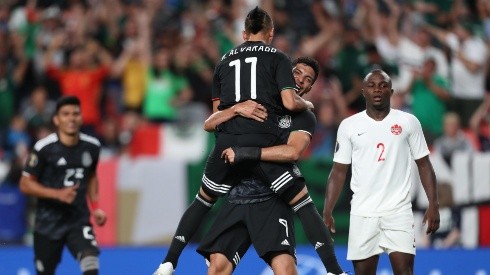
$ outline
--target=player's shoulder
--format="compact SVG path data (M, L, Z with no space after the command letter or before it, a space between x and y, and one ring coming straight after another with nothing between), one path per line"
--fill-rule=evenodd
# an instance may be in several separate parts
M34 150L39 152L40 151L48 147L49 145L54 144L59 141L58 135L56 133L52 133L47 136L37 141L34 145Z
M418 121L417 117L414 115L405 111L396 109L391 109L391 111L393 115L395 118L404 120L410 123L417 123Z
M342 120L341 125L350 125L359 123L363 123L369 118L367 115L365 110L351 115Z
M95 137L88 135L89 134L80 133L80 141L89 145L95 146L99 148L100 148L101 144L99 140Z

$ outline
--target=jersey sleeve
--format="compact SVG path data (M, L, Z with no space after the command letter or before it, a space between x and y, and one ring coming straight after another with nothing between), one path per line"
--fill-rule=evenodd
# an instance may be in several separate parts
M212 90L212 101L217 100L220 98L221 92L221 88L219 76L219 67L221 66L217 66L214 73L213 77Z
M352 144L349 137L348 127L348 123L344 120L340 125L337 134L337 138L335 148L333 161L338 163L345 164L351 164L352 154Z
M285 89L295 89L296 86L292 72L292 65L291 60L284 54L279 52L278 57L279 55L277 66L276 74L276 78L279 90L281 91Z
M46 163L46 161L42 153L36 150L32 150L25 164L23 172L33 176L37 178L40 176Z
M426 156L430 153L423 133L421 125L418 119L415 116L411 115L409 116L410 122L411 130L409 134L408 140L412 157L416 160Z
M308 133L311 137L314 134L316 126L317 120L316 122L316 117L313 112L309 111L311 110L305 110L307 111L300 112L296 114L293 118L293 123L291 128L291 132L296 131L300 131Z

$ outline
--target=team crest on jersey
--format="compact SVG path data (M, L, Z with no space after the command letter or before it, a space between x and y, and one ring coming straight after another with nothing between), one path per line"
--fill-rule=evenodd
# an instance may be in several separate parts
M31 167L33 167L37 165L38 163L38 158L36 154L35 153L31 153L29 157L28 164Z
M391 132L395 135L400 135L402 132L402 127L400 125L396 124L391 127Z
M301 176L301 173L298 167L296 166L298 165L293 165L293 170L292 170L295 175L297 176Z
M291 116L287 115L280 117L278 123L279 121L279 127L285 129L290 128L291 126L292 121Z
M91 166L91 165L93 161L91 156L89 152L83 152L82 157L82 164L84 167L88 167Z

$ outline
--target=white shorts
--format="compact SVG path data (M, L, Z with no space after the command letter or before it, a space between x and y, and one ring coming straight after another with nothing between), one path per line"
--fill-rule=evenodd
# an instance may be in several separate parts
M402 212L381 217L367 217L351 215L350 220L348 244L347 260L362 260L381 253L402 252L415 255L416 248L415 239L413 214L411 208Z

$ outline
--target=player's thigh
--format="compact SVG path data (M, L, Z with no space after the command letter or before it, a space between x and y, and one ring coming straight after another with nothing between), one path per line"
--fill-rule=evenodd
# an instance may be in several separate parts
M73 228L69 233L67 237L67 246L71 254L79 261L84 257L89 256L98 256L100 252L97 244L95 234L92 226L86 225Z
M215 143L215 145L209 155L204 169L204 173L202 179L201 187L207 195L214 197L220 197L226 194L236 182L234 176L239 167L228 164L221 158L221 154L225 149L236 145L237 139L235 135L219 134Z
M380 241L380 245L385 248L385 251L389 254L393 252L401 252L414 255L416 250L415 235L413 214L411 209L406 209L404 211L386 216L381 217L380 222L380 226L382 230L382 233Z
M246 205L238 205L225 202L222 206L211 227L201 241L197 251L199 253L209 260L210 255L213 253L218 252L226 256L226 257L232 264L234 269L250 246L251 242L247 229L245 226L242 218L245 212Z
M394 273L396 275L409 275L413 274L414 264L414 260L415 256L416 255L407 253L399 252L391 252L389 255L390 262Z
M50 239L49 236L44 235L36 233L34 233L34 242L35 266L39 274L53 274L56 267L61 260L63 248L65 243L65 239L56 240Z
M275 275L294 275L298 274L297 272L296 263L294 257L288 253L284 252L280 252L272 255L272 257L270 265Z
M383 250L380 246L380 235L381 237L380 221L379 217L366 217L354 215L350 215L347 260L363 260L379 254L383 253Z
M258 255L270 265L271 259L271 255L278 252L286 252L295 258L295 244L293 212L290 207L283 201L276 196L263 202L251 204L247 215L246 224L251 238Z

